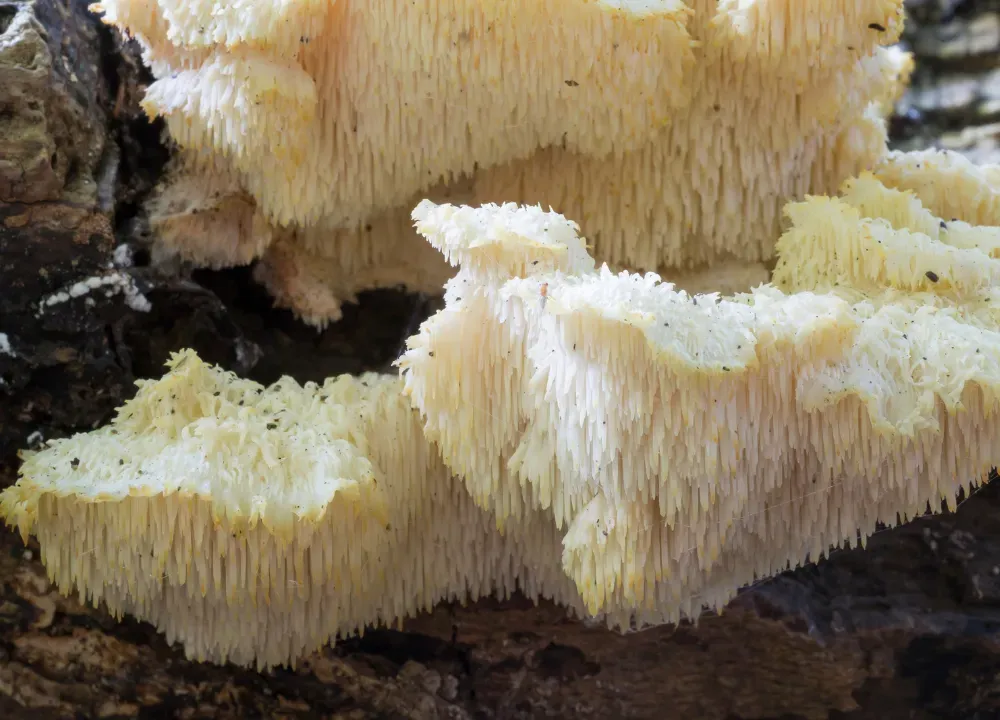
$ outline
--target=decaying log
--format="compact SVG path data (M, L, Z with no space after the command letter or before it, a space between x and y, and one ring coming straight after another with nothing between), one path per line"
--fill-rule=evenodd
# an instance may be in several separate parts
M84 2L0 2L0 287L4 288L0 309L0 464L13 465L15 450L52 436L101 423L133 388L132 354L122 341L121 329L129 319L149 315L147 291L180 299L175 315L195 314L194 306L213 306L216 320L224 324L222 304L203 290L201 301L188 300L176 279L154 278L132 268L127 244L119 249L116 231L155 178L166 157L157 128L150 126L137 109L139 65L134 54L117 52L116 39L93 20ZM230 354L236 339L230 329Z
M727 720L752 719L1000 718L1000 483L982 488L953 514L924 518L874 537L866 550L835 552L830 559L746 589L721 616L706 616L695 626L663 627L623 636L568 619L561 609L517 600L442 607L395 630L373 631L308 657L294 670L259 672L189 662L148 625L121 621L56 593L46 580L36 545L0 531L0 718L460 718L617 717ZM288 372L300 380L387 367L415 322L432 310L428 302L396 292L369 293L336 325L319 335L272 307L246 269L165 276L145 267L141 203L168 157L157 126L148 124L136 105L146 80L133 48L99 25L81 0L0 1L0 387L0 485L13 480L17 448L101 423L131 391L134 378L158 375L169 351L192 346L205 358L267 383ZM893 127L898 147L923 147L936 142L996 162L1000 117L1000 2L916 1L907 41L918 56L918 72Z

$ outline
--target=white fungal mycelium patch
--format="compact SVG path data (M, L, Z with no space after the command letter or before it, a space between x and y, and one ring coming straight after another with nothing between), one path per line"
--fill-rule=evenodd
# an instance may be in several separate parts
M127 243L123 243L115 247L112 256L113 267L122 268L131 268L134 264L134 259L132 246Z
M37 316L41 316L54 306L80 298L93 304L93 300L87 295L100 291L107 299L121 292L125 297L126 304L134 310L141 312L148 312L151 308L149 301L139 290L132 276L124 272L114 271L103 275L89 277L78 281L63 289L43 297L38 304Z

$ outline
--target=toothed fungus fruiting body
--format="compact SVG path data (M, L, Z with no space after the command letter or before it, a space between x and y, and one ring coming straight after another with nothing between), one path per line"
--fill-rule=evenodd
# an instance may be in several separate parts
M945 220L955 218L974 225L1000 226L1000 165L977 165L959 153L952 151L927 150L912 152L893 152L875 168L875 173L883 183L898 190L912 190L928 209Z
M143 38L152 55L166 57L190 51L208 53L202 61L171 69L150 86L145 105L149 113L164 117L174 138L186 147L212 149L238 172L267 215L277 223L358 225L375 211L392 208L439 181L530 154L540 147L561 144L584 153L604 155L643 143L684 102L688 92L687 71L695 61L687 28L689 10L678 0L609 1L551 0L514 3L415 3L404 0L287 3L261 2L239 10L225 3L157 0L149 14L160 20L142 23ZM135 0L109 0L95 7L126 30Z
M722 606L741 586L870 535L879 521L891 525L953 500L963 485L980 481L995 464L1000 404L1000 263L967 241L953 247L944 229L932 236L890 225L884 214L922 227L941 229L912 193L904 195L865 175L847 185L847 195L865 214L843 199L810 198L787 209L793 226L780 240L776 283L730 299L679 292L655 276L595 270L574 225L556 213L507 205L469 209L423 203L413 212L418 230L461 269L447 287L445 308L424 324L401 361L408 394L424 416L425 432L479 504L503 521L543 510L564 530L563 565L591 611L663 621ZM1000 239L998 228L976 228L980 247Z
M555 212L509 204L472 208L423 202L412 212L417 230L457 273L447 284L444 309L425 322L401 359L402 378L368 375L299 386L287 378L266 389L206 365L189 351L175 356L164 379L145 383L108 428L58 441L26 456L18 483L0 494L0 514L24 534L37 534L49 573L62 590L152 622L196 658L266 666L289 662L340 635L399 620L446 598L461 600L520 587L531 598L547 597L624 629L720 609L742 586L870 536L879 522L892 525L948 503L997 464L1000 400L1000 228L937 217L922 201L929 185L905 191L871 172L845 181L839 197L807 197L786 207L790 228L779 238L773 282L727 299L679 291L653 274L615 273L592 258L576 224Z
M790 203L785 211L793 226L779 241L780 260L775 270L774 282L780 286L797 289L845 287L876 295L880 290L888 289L909 293L932 293L936 296L974 301L1000 285L1000 227L976 226L957 220L947 223L926 210L915 194L886 187L871 173L845 183L843 197L811 197L800 203Z
M182 161L172 165L166 174L166 180L151 197L146 206L152 231L159 241L153 245L154 260L158 265L175 257L215 269L245 265L262 255L282 233L268 222L248 195L242 192L231 175L209 172L190 173L184 171ZM213 238L211 243L202 242L207 237Z
M130 614L154 624L194 658L262 667L288 663L340 636L404 618L443 600L511 593L518 583L533 597L551 596L573 605L573 594L556 561L547 566L531 558L538 548L552 547L547 556L557 557L558 537L539 523L536 534L500 536L491 517L474 506L461 485L452 480L422 436L419 422L401 395L399 378L371 374L300 386L287 378L266 389L205 364L188 350L171 358L169 372L159 381L142 383L138 395L103 429L54 442L25 458L19 482L0 495L0 513L24 535L37 534L48 574L63 592L77 591L83 601L104 602L114 615Z
M579 221L599 260L620 268L682 272L723 260L754 264L771 259L784 202L811 193L833 193L844 179L881 161L885 153L884 115L909 78L911 59L894 47L902 26L903 0L802 2L548 0L507 4L345 0L337 3L256 3L240 12L218 1L109 0L99 6L106 21L137 34L156 75L145 102L149 113L165 117L174 139L197 154L190 173L227 174L256 200L261 215L288 232L281 250L262 256L259 277L282 304L317 326L339 316L339 302L380 284L433 284L446 268L424 253L408 222L409 211L420 198L474 204L497 202L541 203ZM207 264L228 251L209 247L223 241L206 232L185 243L182 255ZM167 246L178 236L165 232Z

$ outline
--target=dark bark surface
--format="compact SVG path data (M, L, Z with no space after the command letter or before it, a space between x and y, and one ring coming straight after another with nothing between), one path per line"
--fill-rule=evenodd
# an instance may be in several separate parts
M94 294L92 308L76 302L41 313L40 300L83 279L107 273L114 244L111 212L117 149L109 140L107 108L111 105L100 57L101 40L93 24L83 21L80 9L68 9L59 4L0 3L0 285L3 289L0 329L6 335L0 360L0 449L5 460L32 432L86 426L114 407L128 381L103 330L121 308L120 299Z
M54 593L38 561L38 547L0 530L0 718L449 718L628 717L726 720L1000 718L1000 486L999 482L976 492L953 514L922 518L902 528L879 532L867 546L748 588L719 616L704 617L697 626L663 627L623 636L567 619L559 608L514 601L442 608L395 631L379 630L308 657L296 669L264 673L192 663L147 625L120 621ZM267 383L286 373L303 380L387 367L418 320L433 310L433 302L391 291L369 293L335 326L319 335L271 306L246 269L167 277L144 267L142 201L168 158L157 127L147 123L136 105L146 79L134 51L87 14L85 0L0 1L0 339L0 486L14 478L17 448L100 424L132 391L135 378L158 376L169 351L192 346L207 359ZM892 129L900 148L944 144L996 162L1000 122L1000 28L997 1L915 1L907 41L918 56L918 73Z

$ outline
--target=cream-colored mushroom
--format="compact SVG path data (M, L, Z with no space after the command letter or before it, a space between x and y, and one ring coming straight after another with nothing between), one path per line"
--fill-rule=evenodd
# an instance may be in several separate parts
M266 666L290 661L339 635L404 618L445 598L463 599L521 587L530 598L548 597L622 628L674 620L722 606L741 586L865 538L882 522L890 525L954 501L960 488L983 479L997 461L994 439L1000 431L1000 229L935 218L912 192L895 190L867 173L846 183L841 198L810 197L786 208L792 225L779 241L775 283L729 299L683 293L656 277L599 269L574 224L555 212L512 204L475 208L421 203L414 212L417 228L458 272L447 284L444 309L423 324L400 362L404 378L368 375L301 387L286 378L267 390L205 365L189 352L175 357L164 379L145 383L110 426L28 453L18 483L0 494L0 515L40 541L44 563L60 588L153 622L194 657Z
M901 190L912 190L931 211L945 219L957 218L973 225L1000 226L1000 165L976 165L960 154L952 151L927 150L914 152L893 152L875 168L875 173L886 185Z
M160 265L177 257L184 260L196 259L199 266L217 269L248 264L266 251L283 232L270 224L247 194L242 192L230 174L209 172L191 173L181 162L175 162L169 168L163 181L146 205L152 230L158 240L153 246L155 264ZM204 238L213 238L211 243L204 242Z
M693 54L686 27L690 12L680 0L531 0L512 5L465 2L426 4L400 0L285 3L271 0L250 4L158 0L140 28L153 55L170 57L174 49L207 53L202 62L173 67L150 86L144 105L151 114L164 116L174 138L186 147L214 151L238 173L267 216L279 224L356 228L377 212L395 207L439 181L528 155L554 143L588 154L605 155L643 143L686 99ZM109 0L97 6L109 21L127 25L138 0Z
M891 524L953 498L964 484L980 481L998 460L993 447L1000 401L1000 262L975 247L952 247L944 230L937 238L894 227L878 217L881 201L894 193L867 175L849 186L854 202L869 206L870 220L845 201L816 197L788 207L793 227L781 240L776 281L794 295L768 285L730 300L679 293L656 277L596 270L572 224L557 214L510 205L469 209L423 203L414 213L418 229L460 269L448 286L445 309L425 323L402 360L407 391L425 418L425 431L480 505L504 520L545 509L565 532L563 562L592 612L629 613L654 621L698 614L703 606L721 607L741 586L873 533L878 521ZM925 213L911 194L914 215ZM1000 230L980 228L996 240ZM878 197L863 196L863 183Z
M499 534L491 517L474 506L461 485L452 480L422 436L418 420L400 393L401 380L391 376L342 377L302 387L287 378L266 389L205 364L191 351L175 355L164 378L144 384L108 427L55 442L25 458L18 483L0 494L0 514L24 534L37 534L48 574L63 592L77 591L82 600L104 603L115 616L129 614L150 622L183 645L189 657L263 667L288 663L336 638L377 624L394 622L447 599L465 600L497 592L503 597L520 585L531 597L554 596L562 602L578 603L558 564L558 536L544 524L534 524L535 534Z
M770 260L784 202L811 193L833 193L844 179L877 164L885 154L884 114L910 74L909 56L885 46L899 38L903 0L798 2L549 0L509 5L411 2L259 3L239 14L217 2L110 0L102 5L107 20L141 35L158 78L145 101L149 112L163 116L181 145L200 151L191 172L228 173L255 198L264 216L291 231L277 251L263 254L259 276L282 303L316 326L339 317L339 303L372 286L404 284L422 290L441 279L446 267L424 252L408 224L409 210L422 198L475 204L512 201L550 206L581 223L598 259L618 268L685 272L724 260L752 265ZM208 263L220 255L207 233L180 249L187 259ZM288 28L302 28L299 45Z

